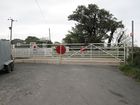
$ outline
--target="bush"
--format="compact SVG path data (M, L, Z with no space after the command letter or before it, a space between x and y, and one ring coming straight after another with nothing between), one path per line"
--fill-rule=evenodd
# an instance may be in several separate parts
M135 66L140 68L140 48L139 47L135 47L134 49L133 60L133 64L132 61L132 55L131 52L127 60L128 64L131 65Z
M140 81L140 68L135 67L131 65L121 65L120 68L121 71L125 73L124 74L133 78L139 81Z
M140 81L140 48L139 47L135 47L134 49L133 62L132 64L132 56L131 52L127 60L127 64L125 65L120 65L120 69L124 74L133 78L139 81Z
M134 55L134 62L133 60L134 65L140 67L140 52L135 52Z

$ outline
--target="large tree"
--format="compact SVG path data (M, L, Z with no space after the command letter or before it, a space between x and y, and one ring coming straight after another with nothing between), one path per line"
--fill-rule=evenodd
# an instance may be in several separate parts
M68 20L71 20L76 21L75 28L74 26L70 32L69 30L69 32L63 40L67 43L86 43L84 42L91 43L102 43L107 39L108 39L108 43L112 43L110 42L112 41L114 32L119 28L123 28L123 26L122 22L117 20L110 12L105 10L106 9L100 9L97 5L93 4L89 4L87 7L82 5L77 7L77 8L72 14L68 16Z

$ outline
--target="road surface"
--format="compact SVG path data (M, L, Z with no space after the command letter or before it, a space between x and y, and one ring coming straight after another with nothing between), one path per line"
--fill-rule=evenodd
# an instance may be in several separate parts
M97 65L66 65L40 64L16 64L15 67L15 71L9 74L6 74L1 72L0 75L0 105L140 105L140 83L135 82L135 81L128 77L123 75L118 69L117 67L104 65L105 66Z

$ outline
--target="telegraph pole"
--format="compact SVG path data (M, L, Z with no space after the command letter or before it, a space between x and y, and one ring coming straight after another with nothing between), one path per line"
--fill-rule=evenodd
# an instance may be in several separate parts
M134 50L134 21L132 21L132 34L131 32L132 36L132 62L133 64L133 60Z
M51 36L50 27L49 30L49 39L51 42Z
M12 40L12 33L13 25L14 20L15 21L17 21L11 18L7 19L10 20L10 25L9 29L10 31L10 43Z

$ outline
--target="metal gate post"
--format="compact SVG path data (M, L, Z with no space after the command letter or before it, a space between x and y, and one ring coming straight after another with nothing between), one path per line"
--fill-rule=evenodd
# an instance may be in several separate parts
M29 56L32 57L32 52L33 52L31 47L30 45L29 52Z
M47 53L46 49L45 44L42 44L43 47L42 47L44 51L44 56L48 55L47 54Z
M92 59L93 58L93 54L92 49L93 51L92 46L94 45L90 44L91 47L90 48L91 52L90 50L91 53L90 58Z
M127 45L126 46L126 59L128 59L129 55L129 49Z
M117 44L117 58L119 58L119 48Z
M126 47L124 43L124 62L126 65Z
M63 63L62 62L62 54L61 50L62 48L62 44L60 44L60 51L59 60L59 64Z

